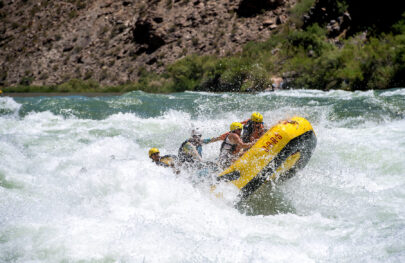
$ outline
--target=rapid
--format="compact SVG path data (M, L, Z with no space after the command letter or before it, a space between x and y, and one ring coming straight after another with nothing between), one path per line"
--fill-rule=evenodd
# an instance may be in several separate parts
M405 262L405 88L380 91L352 92L341 91L291 90L252 94L187 92L163 95L133 92L117 96L89 97L82 96L0 97L0 262ZM270 126L281 120L297 115L307 118L314 128L318 141L314 154L306 167L286 182L273 184L261 201L259 196L243 209L235 208L235 189L225 188L223 197L219 198L209 192L209 184L193 182L193 173L183 172L177 176L171 169L155 166L148 157L148 148L157 147L162 154L176 154L181 143L189 137L191 129L199 128L205 138L217 136L228 130L230 122L247 120L253 111L262 112L266 126ZM204 145L203 160L215 161L219 153L220 142Z

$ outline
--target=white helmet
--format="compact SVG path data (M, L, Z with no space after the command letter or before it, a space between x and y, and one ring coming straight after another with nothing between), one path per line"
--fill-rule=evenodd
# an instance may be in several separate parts
M192 137L197 136L201 137L202 136L201 132L197 129L193 129L191 133L191 135Z

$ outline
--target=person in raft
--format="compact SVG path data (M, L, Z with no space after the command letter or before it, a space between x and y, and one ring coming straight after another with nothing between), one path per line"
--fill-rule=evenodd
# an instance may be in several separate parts
M202 135L199 131L198 129L193 129L191 133L191 137L182 143L179 149L178 154L179 162L189 167L192 166L199 167L203 165L202 154L202 146L203 144L207 144L213 142L212 139L202 139Z
M230 126L230 132L226 136L220 148L219 163L222 168L228 167L230 165L243 154L242 149L248 149L256 143L256 140L248 143L242 142L241 135L243 127L242 123L237 122L233 122Z
M180 170L176 168L176 161L177 157L173 155L166 155L161 157L159 149L155 148L151 148L149 151L149 157L156 165L166 167L171 167L176 174L180 174Z
M243 131L241 137L243 142L246 143L250 143L250 142L258 140L261 136L267 132L267 129L264 128L263 118L262 114L258 113L259 112L256 112L252 113L251 118L241 122L243 126ZM221 140L223 141L227 136L230 132L227 132L217 137L215 137L210 139L209 143L214 142Z
M263 115L258 112L253 112L250 119L249 119L242 122L240 123L244 125L243 128L243 132L241 137L243 141L243 142L248 143L257 140L268 131L264 128L263 117Z

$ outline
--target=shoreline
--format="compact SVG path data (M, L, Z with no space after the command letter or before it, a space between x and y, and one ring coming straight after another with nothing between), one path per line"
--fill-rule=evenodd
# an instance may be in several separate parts
M33 92L13 93L5 93L3 92L2 96L5 97L38 97L42 96L51 97L55 97L59 96L61 97L74 96L95 97L117 96L119 96L125 94L125 92Z

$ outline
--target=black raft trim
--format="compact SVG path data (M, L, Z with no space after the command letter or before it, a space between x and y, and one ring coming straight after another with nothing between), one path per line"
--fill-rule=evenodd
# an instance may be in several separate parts
M269 174L273 174L278 168L288 157L297 152L300 152L301 154L300 158L293 169L302 169L308 162L317 143L316 137L313 131L311 130L295 138L288 142L286 146L266 165L266 167L241 189L240 199L245 199L260 187L266 180Z
M234 171L229 173L228 173L224 175L217 177L217 181L220 182L227 182L236 180L240 178L240 172L238 171Z

